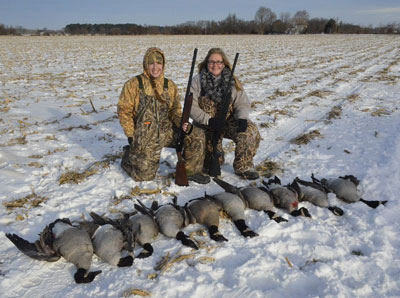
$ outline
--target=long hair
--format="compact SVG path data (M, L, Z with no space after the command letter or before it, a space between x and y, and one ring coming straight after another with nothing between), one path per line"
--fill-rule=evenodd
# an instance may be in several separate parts
M198 64L198 68L199 72L200 73L203 69L208 70L208 63L209 57L213 54L217 54L221 55L222 59L224 63L225 67L227 67L231 70L232 70L232 66L229 61L226 55L222 49L220 48L211 48L206 56L203 61ZM235 86L236 89L239 90L243 90L241 82L234 76Z

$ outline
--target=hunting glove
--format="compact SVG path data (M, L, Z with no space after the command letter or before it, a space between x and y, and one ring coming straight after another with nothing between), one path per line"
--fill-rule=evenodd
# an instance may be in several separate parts
M238 119L238 127L237 132L245 132L247 128L248 124L248 123L247 119Z
M208 122L208 126L213 130L220 130L220 129L223 125L224 124L222 120L221 122L221 119L214 117L216 118L210 118Z
M133 137L128 137L128 142L131 147L133 142Z

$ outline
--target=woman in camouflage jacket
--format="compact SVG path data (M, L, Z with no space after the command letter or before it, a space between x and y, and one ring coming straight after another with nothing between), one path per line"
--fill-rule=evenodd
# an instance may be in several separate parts
M177 87L174 82L164 77L165 61L164 53L159 48L148 48L143 60L143 73L132 78L125 83L119 98L117 110L120 123L128 140L130 146L125 146L121 166L135 181L145 181L154 179L159 166L160 155L163 147L174 147L177 133L179 129L182 111ZM204 156L205 140L204 132L200 129L195 127L191 133L185 138L183 155L186 161L185 167L188 175L188 179L200 183L206 183L210 181L209 177L201 174ZM187 122L182 129L187 130Z

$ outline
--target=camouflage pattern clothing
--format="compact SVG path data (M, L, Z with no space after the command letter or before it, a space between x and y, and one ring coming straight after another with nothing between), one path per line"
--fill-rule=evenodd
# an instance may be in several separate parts
M144 73L131 79L124 84L118 103L118 116L125 135L133 138L132 146L125 146L121 166L135 181L145 181L154 179L159 166L160 155L163 147L174 147L181 117L181 106L177 86L170 80L164 79L165 59L164 54L157 48L149 48L143 60ZM204 132L198 128L194 128L191 134L185 137L183 155L186 161L186 169L188 175L201 172L204 157L205 139ZM164 62L163 73L156 79L151 78L148 67L150 58L154 52L161 54Z
M217 147L219 152L223 152L222 147L222 139L225 138L231 139L235 144L235 158L233 164L233 166L235 173L240 174L245 172L250 169L254 168L253 159L259 146L261 138L260 134L256 125L248 119L247 121L248 125L246 131L238 133L238 122L233 115L233 107L231 103L228 112L223 134L221 136ZM201 96L198 100L198 106L211 117L215 117L218 107L215 101L209 100L206 96ZM209 129L205 129L206 137L206 150L204 162L204 167L207 171L212 155L213 149L211 140L213 132ZM224 160L223 154L220 158L220 164L223 164ZM206 128L208 127L200 124L196 124L201 127Z

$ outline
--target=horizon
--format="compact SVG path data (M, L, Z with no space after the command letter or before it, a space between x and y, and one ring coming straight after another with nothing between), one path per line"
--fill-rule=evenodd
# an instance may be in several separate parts
M188 3L174 0L167 3L159 0L152 0L145 3L136 3L126 0L121 0L111 4L104 0L88 0L84 2L73 0L64 3L47 0L43 0L32 2L28 0L18 0L14 1L0 0L0 24L10 27L20 27L30 30L46 29L51 30L63 30L68 24L125 24L130 23L145 26L176 26L187 22L208 21L220 21L224 19L230 14L234 14L239 19L247 21L253 21L258 8L263 7L270 8L279 20L281 13L289 13L291 18L298 11L306 10L311 18L333 19L345 23L367 27L378 27L400 22L400 7L394 0L383 0L376 4L374 0L361 1L363 0L338 1L333 4L327 4L321 5L314 0L307 0L300 3L286 0L280 1L250 1L246 3L236 0L230 1L224 0L217 3L207 0L200 3ZM173 16L165 11L172 11L178 12Z

